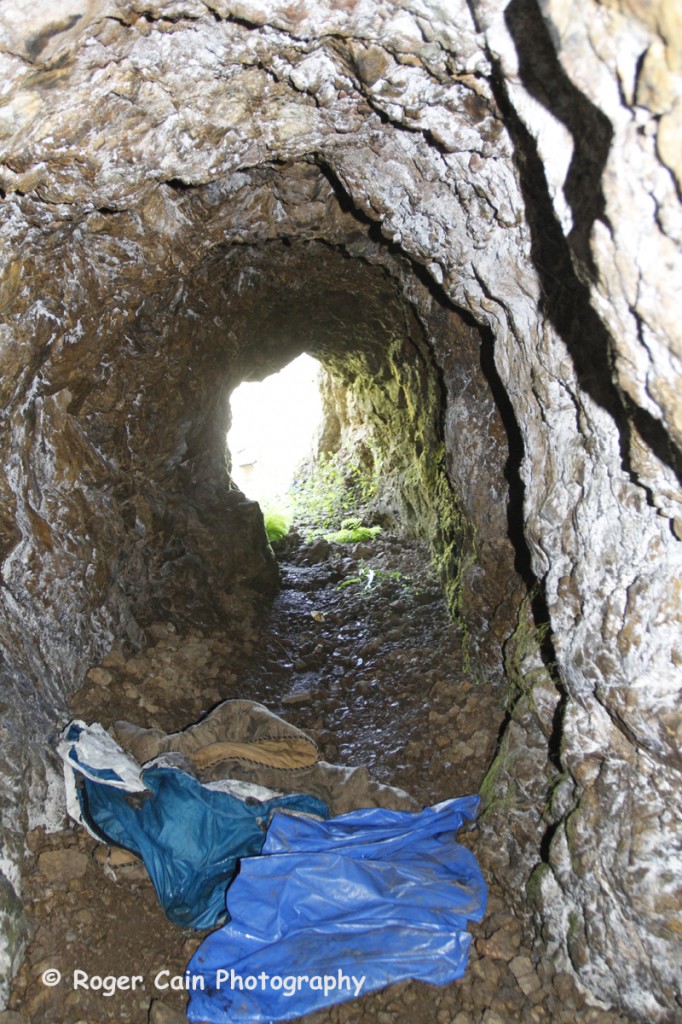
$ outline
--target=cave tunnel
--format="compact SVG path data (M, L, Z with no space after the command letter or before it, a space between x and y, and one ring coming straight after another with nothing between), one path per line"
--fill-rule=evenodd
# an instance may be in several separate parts
M191 939L155 918L134 864L98 863L90 841L67 823L56 740L69 718L129 713L140 725L179 730L226 697L258 698L313 732L328 755L370 765L383 783L412 784L421 804L480 789L481 813L469 837L491 889L489 915L477 928L468 975L440 991L408 984L343 1005L325 1021L611 1021L679 1021L680 797L680 307L680 23L674 4L581 3L485 2L262 3L258 0L63 0L40 9L12 0L0 12L3 101L0 107L2 468L0 472L0 659L1 699L0 998L8 1024L39 1020L183 1020L180 1004L157 992L126 1003L40 984L44 965L129 975L131 948L180 966ZM371 510L385 530L373 551L299 542L278 559L266 537L262 511L231 482L226 447L230 393L244 380L262 380L305 351L325 367L325 438L334 451L361 441L378 479ZM89 950L89 965L71 964L69 949Z

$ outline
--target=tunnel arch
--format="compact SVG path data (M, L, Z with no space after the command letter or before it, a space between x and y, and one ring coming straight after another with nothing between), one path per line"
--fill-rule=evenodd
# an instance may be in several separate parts
M18 922L23 828L43 815L49 745L26 745L26 736L53 736L69 693L114 638L142 644L145 616L160 608L192 615L179 593L222 595L234 584L274 587L274 568L256 512L226 485L221 447L227 410L215 383L241 374L252 357L267 366L274 348L244 348L239 318L265 327L286 270L289 326L306 318L292 298L303 288L320 309L339 282L313 295L301 252L314 252L315 281L341 265L358 278L346 295L366 294L373 273L402 315L400 333L417 351L402 353L440 375L445 472L468 523L477 525L477 558L464 581L475 653L493 649L517 670L506 732L487 788L488 826L500 849L496 870L509 891L533 893L538 928L556 954L596 995L645 1015L673 1006L675 934L652 889L675 899L674 881L656 851L674 840L667 812L679 769L677 701L679 670L679 485L669 453L678 445L675 273L680 257L672 226L680 204L669 140L673 115L662 111L649 61L640 58L658 27L613 11L607 38L627 55L623 68L592 48L592 14L603 28L604 9L585 0L578 30L567 37L548 9L563 105L572 103L564 69L608 118L613 131L599 171L606 213L574 235L564 220L562 163L551 150L556 124L525 90L533 53L520 56L505 26L504 4L455 4L451 15L378 4L369 12L320 4L315 15L289 5L165 3L119 5L115 18L99 3L75 23L34 32L10 26L2 60L13 101L3 107L3 245L1 387L6 425L0 512L0 633L10 705L6 725L9 790L4 861L7 918ZM513 564L523 543L526 583L535 578L545 599L561 690L543 672L539 651L518 641L534 631ZM509 481L523 526L510 544L507 516ZM213 557L214 538L229 525L243 542ZM56 138L48 97L63 111ZM627 796L627 821L612 818ZM367 348L364 379L376 373ZM657 254L645 268L638 250ZM540 18L530 3L520 13Z
M349 255L342 245L288 239L284 242L238 248L228 256L211 257L193 280L207 282L207 294L193 290L179 303L167 329L179 339L186 309L191 332L195 332L194 306L205 307L203 350L195 365L197 422L190 426L186 404L176 421L183 436L174 440L174 454L163 461L163 486L169 490L191 485L193 503L204 502L198 518L208 524L222 493L223 468L217 439L224 436L228 412L222 393L242 380L257 378L278 370L302 351L308 351L328 367L343 385L344 416L363 417L382 457L384 476L394 484L384 487L384 509L407 531L427 539L442 559L444 583L452 588L451 605L465 609L476 639L482 622L499 643L510 625L519 586L512 565L515 556L503 526L507 512L503 471L508 459L505 431L481 367L477 331L417 281L428 311L421 318L414 303L405 299L403 282L384 266ZM462 338L459 367L468 386L460 402L459 421L447 425L441 372L427 332L430 319L441 340ZM452 437L459 434L465 416L467 437L457 442L470 450L486 450L489 456L458 467L459 479L449 479L444 450L446 428ZM500 669L500 654L491 643L486 657L481 643L481 671ZM460 576L461 563L468 562L478 590L468 589ZM501 608L500 590L509 590L509 603L493 629L493 607ZM158 410L166 422L164 447L172 447L167 408ZM257 579L262 567L243 566L244 579ZM144 596L148 614L160 612L159 600ZM466 475L468 507L456 494ZM149 424L141 424L139 445L147 445ZM186 585L186 561L178 565L181 589ZM472 538L475 530L479 549L474 558ZM147 334L146 319L136 329ZM167 571L170 560L164 555L161 560ZM410 277L409 263L402 274Z

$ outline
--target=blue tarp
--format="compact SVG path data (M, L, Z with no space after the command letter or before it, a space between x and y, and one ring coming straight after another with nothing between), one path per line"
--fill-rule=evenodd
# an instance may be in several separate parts
M371 808L318 822L275 813L260 857L242 859L239 872L228 892L229 923L205 939L190 963L189 1021L211 1024L255 1024L288 1020L400 980L417 979L441 985L464 975L471 940L466 922L483 918L487 896L485 884L473 854L455 841L455 831L478 810L478 796L447 801L418 813Z
M203 784L176 767L156 766L140 769L103 733L93 735L99 744L96 755L84 760L86 753L95 748L92 734L80 723L72 723L63 740L63 756L83 781L79 796L83 821L106 842L127 848L142 858L167 916L182 927L209 928L226 918L225 893L235 873L238 858L259 854L272 816L277 809L326 817L329 810L323 802L306 794L281 795L269 794L273 799L240 798L214 784ZM236 784L237 791L268 794L259 787Z

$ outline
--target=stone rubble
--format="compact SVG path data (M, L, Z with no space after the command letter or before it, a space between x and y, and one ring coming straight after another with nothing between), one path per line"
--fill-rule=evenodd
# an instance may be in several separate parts
M494 679L515 630L520 590L543 601L557 683L529 664L514 692L483 826L501 844L494 872L509 901L522 902L531 881L536 932L556 960L600 999L658 1023L679 1016L680 821L682 492L681 477L682 73L680 0L331 0L293 4L288 0L5 0L0 6L0 407L0 683L6 708L0 721L3 830L0 834L0 1006L24 948L24 833L41 823L52 828L58 804L48 742L85 674L112 646L142 643L142 628L155 620L215 627L230 616L228 595L241 584L273 590L276 581L258 513L229 486L225 467L226 395L244 377L258 378L308 348L358 383L359 397L380 422L384 407L414 412L416 398L441 394L443 407L424 400L413 432L391 430L388 485L413 511L444 559L477 655ZM124 703L152 716L164 703L130 671ZM311 667L326 654L314 643L300 658Z
M147 628L148 646L133 657L115 649L87 673L87 681L71 702L72 715L107 726L120 718L170 731L191 723L222 699L245 696L261 701L315 737L324 758L348 764L367 764L375 778L404 787L425 804L478 790L493 753L505 711L504 690L474 680L462 668L461 635L450 619L423 545L383 537L369 545L328 546L322 559L319 545L285 540L282 566L285 586L271 610L245 593L235 608L234 627L227 633L195 628L182 633L162 621ZM154 991L153 980L160 969L180 978L201 936L171 925L160 910L142 864L127 851L96 843L84 830L72 825L51 835L38 828L28 836L34 860L28 891L33 936L26 960L14 984L8 1013L0 1015L0 1024L138 1024L182 1024L186 997L183 991ZM569 975L532 951L525 923L506 906L504 896L492 881L486 919L474 928L469 968L463 980L441 989L417 983L400 983L385 990L304 1018L308 1024L528 1024L626 1024L628 1017L589 1005ZM76 967L93 975L143 975L145 988L104 997L100 991L72 990L68 980ZM487 876L488 850L478 829L460 833L460 840L474 850ZM41 984L42 971L57 967L67 980L53 989Z

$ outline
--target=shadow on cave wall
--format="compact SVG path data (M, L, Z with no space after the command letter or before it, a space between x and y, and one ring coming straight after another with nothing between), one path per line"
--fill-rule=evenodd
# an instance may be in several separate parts
M505 11L505 21L516 46L521 80L530 94L567 128L573 141L574 151L563 190L573 214L573 228L566 238L553 207L538 146L506 95L499 69L493 83L494 92L516 150L516 160L532 242L532 257L542 288L541 310L563 339L574 363L579 382L589 396L612 417L619 430L622 465L633 480L639 482L630 454L633 427L655 454L682 479L682 454L676 450L662 424L617 387L610 334L591 304L589 285L596 274L589 241L593 225L598 218L607 225L602 177L613 139L613 129L607 117L569 80L558 59L545 21L534 0L512 0Z

